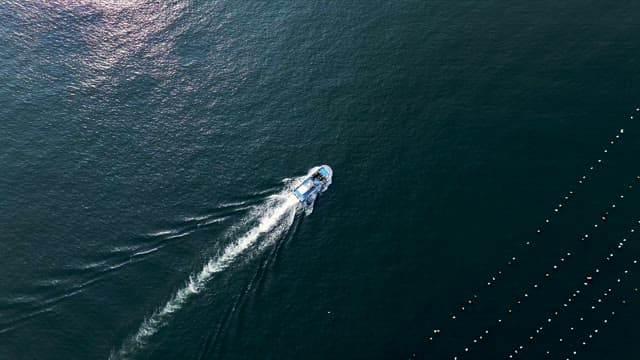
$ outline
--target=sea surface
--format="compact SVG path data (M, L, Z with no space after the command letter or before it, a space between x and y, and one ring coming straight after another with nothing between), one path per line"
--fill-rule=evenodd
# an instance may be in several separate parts
M640 168L640 1L399 1L7 0L0 2L0 359L510 359L631 359L638 355L640 309L639 252ZM311 167L324 163L334 168L333 183L306 212L290 198L290 190Z

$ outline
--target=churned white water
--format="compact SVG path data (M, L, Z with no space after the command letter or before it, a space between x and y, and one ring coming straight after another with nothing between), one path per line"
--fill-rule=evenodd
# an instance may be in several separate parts
M208 260L199 272L192 274L184 286L176 291L172 297L162 306L157 309L147 318L143 321L138 330L123 343L120 349L111 353L108 359L124 359L130 357L137 351L145 347L150 337L157 333L163 326L167 325L172 314L181 309L190 298L203 290L214 275L225 270L241 255L254 245L262 238L266 244L272 243L289 229L293 223L299 202L288 189L279 194L269 197L264 205L258 207L243 223L244 225L255 221L255 225L238 238L225 247L219 255Z

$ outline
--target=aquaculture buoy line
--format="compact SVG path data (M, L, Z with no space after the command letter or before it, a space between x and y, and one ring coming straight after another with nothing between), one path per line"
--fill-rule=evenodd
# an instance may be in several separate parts
M496 320L494 326L500 327L505 319L510 318L516 308L520 308L523 303L533 294L541 288L544 282L540 281L535 283L523 292L521 296L509 307L503 312L503 316L498 315ZM480 335L476 337L458 354L454 355L450 358L457 360L470 353L474 346L485 340L490 333L489 329L485 328ZM601 263L607 263L611 261L615 255L616 250L609 250L606 255L602 258ZM619 253L627 241L626 237L615 246ZM509 359L518 354L523 349L524 345L517 346ZM593 278L593 275L586 275L586 280L583 284L585 287L588 286ZM589 274L599 274L600 270L599 265ZM552 271L545 272L543 279L550 278ZM553 315L556 317L559 316L560 311L555 310ZM553 265L553 272L559 269L557 265ZM635 234L635 229L632 228L628 231L632 234ZM564 262L566 257L561 257L559 262ZM546 319L550 323L552 320L552 315ZM568 257L572 256L572 252L567 252L566 255ZM569 306L565 301L564 309ZM569 305L573 300L568 300Z
M607 300L611 299L616 291L619 291L626 282L625 278L631 274L628 269L619 274L614 284L595 296L595 299L591 302L586 311L576 316L577 324L572 323L568 326L566 326L567 334L556 338L552 342L557 345L567 343L573 333L576 333L580 323L584 323L588 316L606 304ZM512 351L505 355L506 360L517 359L521 357L535 344L536 340L543 336L545 330L552 328L555 321L559 319L562 315L581 294L581 289L579 288L574 290L566 300L562 307L550 314L545 319L526 340L513 347ZM549 346L546 346L543 355L547 360L559 352L549 350ZM610 316L616 315L615 311L606 314L601 323L608 324L610 320ZM565 356L573 356L577 354L577 350L573 349L571 353ZM587 346L588 341L581 341L581 347ZM587 331L598 333L598 328Z
M511 256L506 262L504 266L498 269L490 276L486 282L486 286L494 285L500 277L504 275L504 269L514 265L520 258L516 256ZM561 212L561 210L566 209L571 200L576 196L576 190L569 190L563 195L561 199L553 209L553 215L558 216ZM603 164L604 160L601 158L597 159L595 164L588 166L586 172L576 180L578 185L582 185L586 184L588 180L592 178L597 168L601 168ZM547 217L537 228L535 232L538 236L544 233L544 229L551 224L551 217ZM611 145L616 144L618 139L619 141L625 133L625 128L620 128L613 137L610 138L609 143ZM467 299L465 302L468 306L479 299L478 291L476 291L472 297ZM525 240L522 245L529 248L533 247L535 241L529 240ZM603 150L604 155L608 153L608 149L606 146ZM455 314L451 313L452 320L456 318ZM461 309L466 305L461 305Z
M588 165L582 176L578 177L576 189L580 189L582 185L590 182L599 169L603 168L607 157L610 153L610 148L620 143L623 137L627 132L623 126L617 130L613 136L608 139L608 144L601 150L603 154L592 163ZM505 267L501 267L493 273L485 283L487 285L479 288L458 307L463 313L467 306L475 304L479 299L479 295L480 289L485 289L495 284L500 277L504 275L504 269L516 263L520 258L513 256L507 260ZM582 192L571 189L562 195L561 199L553 209L552 215L558 215L568 206L569 202L575 198L576 194ZM537 235L543 234L546 227L552 222L549 216L534 230ZM431 336L427 336L426 340L431 342L443 332L442 327L434 328ZM610 210L616 208L616 204L612 203L610 209L606 209L600 216L600 220L604 222L608 220ZM534 243L533 239L522 242L525 248L532 248ZM448 317L449 321L456 320L459 313L454 312L450 312ZM589 232L585 232L580 238L583 242L589 238ZM568 251L566 257L561 257L559 262L563 263L572 254ZM473 341L476 342L482 340L483 336L480 336ZM596 229L601 225L596 222L593 227ZM624 195L620 195L619 198L624 200ZM628 185L628 189L632 189L633 185ZM628 118L633 121L633 115ZM640 175L635 179L640 181ZM554 266L554 270L557 270L558 266ZM517 301L521 304L521 299ZM640 109L636 109L637 113ZM536 283L533 287L537 287Z
M587 167L587 169L584 174L577 178L577 183L579 186L587 183L592 177L597 169L602 167L604 162L603 158L598 158L595 163ZM558 215L567 206L569 202L575 195L575 190L568 190L562 197L552 211L552 215ZM622 137L625 133L625 129L621 127L609 141L609 145L615 145ZM551 218L547 217L536 230L536 234L542 234L545 227L551 223ZM606 146L602 151L603 154L608 154L610 149ZM530 246L534 243L530 241L525 241L524 246Z
M534 333L530 334L525 341L515 346L511 352L507 354L506 358L511 359L518 358L524 351L525 347L528 348L543 334L543 330L553 325L558 318L564 313L569 310L579 297L581 297L597 278L603 276L601 267L610 264L614 257L620 253L627 243L628 239L625 237L615 245L615 249L607 252L608 254L604 256L596 267L584 275L582 282L579 287L572 290L560 306L555 306L553 311L545 316L540 326L535 329ZM630 274L629 267L639 264L637 259L633 259L627 266L617 277L615 283L622 284L622 278ZM597 297L594 304L590 306L590 310L595 310L603 301L601 297ZM610 296L613 291L610 287L603 292L602 297ZM569 330L574 331L578 326L572 325ZM578 316L579 321L584 321L584 316ZM568 337L561 337L558 342L562 342ZM523 343L527 343L526 347ZM551 351L547 350L547 354Z
M591 225L587 231L579 232L579 238L580 242L575 245L577 245L588 240L592 240L607 222L612 214L608 211L616 208L625 199L625 193L616 195L614 200L602 210L598 213L607 215L599 215L597 221ZM565 265L576 252L576 249L565 251L560 255L555 263L544 274L541 279L530 286L532 291L541 287L546 279L550 278L552 274L559 271L561 266ZM469 298L465 304L459 305L460 313L453 312L449 314L450 321L458 319L459 314L467 311L477 302L478 296L474 294L473 298ZM530 293L526 292L522 296L517 299L511 308L506 312L511 313L514 307L523 303L528 297ZM431 342L436 336L441 334L442 330L439 328L433 330L433 335L426 339ZM497 277L498 276L494 276L486 283L486 287L492 287ZM634 187L628 183L624 186L623 190L627 191L631 191ZM507 264L511 265L518 259L514 257ZM640 182L640 176L636 176L635 180ZM502 275L502 270L498 270L498 275ZM473 340L483 340L481 337ZM499 318L498 323L503 322Z
M556 354L562 354L559 358L569 360L585 352L587 346L593 342L595 337L600 334L603 328L610 326L611 322L619 316L619 313L614 310L605 310L604 307L609 303L616 305L626 306L631 298L638 294L638 287L621 295L624 285L630 283L629 277L629 273L626 272L617 279L617 283L612 287L606 289L591 305L587 310L575 319L576 323L565 327L567 331L566 335L557 338L554 342L561 345L566 344L571 349L552 352L551 350L545 349L545 359L550 359ZM577 335L580 329L579 324L586 323L590 317L593 324L584 328L581 335ZM576 337L577 339L570 340L572 335Z
M590 302L584 304L582 312L573 317L559 327L562 332L549 335L548 342L541 341L546 345L541 349L534 349L533 358L542 358L549 359L559 354L563 354L561 359L569 359L576 356L579 351L584 352L586 347L603 326L608 326L617 312L605 307L610 303L612 307L618 304L623 305L627 303L630 295L637 293L638 288L625 292L624 287L631 284L630 277L633 273L629 270L631 266L637 266L638 262L635 258L628 263L626 267L615 276L613 280L606 283L607 287L598 291ZM553 324L548 325L549 331L553 332ZM538 329L542 337L542 326ZM583 340L581 333L588 338ZM511 355L509 359L518 357ZM565 348L558 350L559 346ZM533 347L532 343L529 347Z
M586 346L592 342L597 335L601 334L601 330L606 327L610 326L611 321L619 317L619 314L615 311L605 311L605 315L597 321L598 326L588 330L578 341L573 344L573 348L568 351L566 355L561 357L567 360L578 356L578 352L583 353ZM639 293L639 289L635 286L630 293L627 293L627 296L622 296L617 299L616 304L619 304L623 306L628 306L632 300L627 300L637 297ZM581 321L585 318L583 317L579 319ZM609 289L609 295L612 290ZM573 326L569 328L572 331Z

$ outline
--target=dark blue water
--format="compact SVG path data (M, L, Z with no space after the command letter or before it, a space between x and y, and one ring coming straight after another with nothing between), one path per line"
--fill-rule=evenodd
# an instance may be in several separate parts
M0 3L0 359L408 359L453 359L541 358L628 359L637 354L637 245L640 131L639 118L640 5L633 2L362 1L358 2L214 1L7 1ZM333 183L307 216L285 200L290 186L312 166L327 163L335 170Z

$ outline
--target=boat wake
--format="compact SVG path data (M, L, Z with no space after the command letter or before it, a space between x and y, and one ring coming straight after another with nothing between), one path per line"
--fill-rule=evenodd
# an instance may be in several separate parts
M189 299L203 290L214 275L223 271L230 267L238 258L243 256L249 258L258 254L271 244L273 244L287 232L294 222L295 216L300 206L300 201L292 194L290 186L286 186L285 190L278 194L269 196L263 205L257 207L239 224L231 230L231 237L243 229L250 228L226 246L218 255L208 260L199 272L192 274L184 286L176 291L170 299L162 306L157 309L147 318L143 322L135 333L124 341L120 349L111 352L109 359L124 359L132 357L137 352L145 347L151 337L167 324L173 314L182 308Z
M29 284L24 284L25 290L10 297L0 297L0 308L3 312L0 316L0 334L11 331L20 325L40 315L50 312L61 303L84 292L125 267L145 260L165 247L175 244L175 240L188 236L198 231L211 231L214 225L222 224L236 215L255 208L256 201L251 200L237 203L224 204L206 214L195 217L186 217L169 229L150 232L125 240L125 243L91 254L89 258L54 269L50 270L51 277L36 280Z

